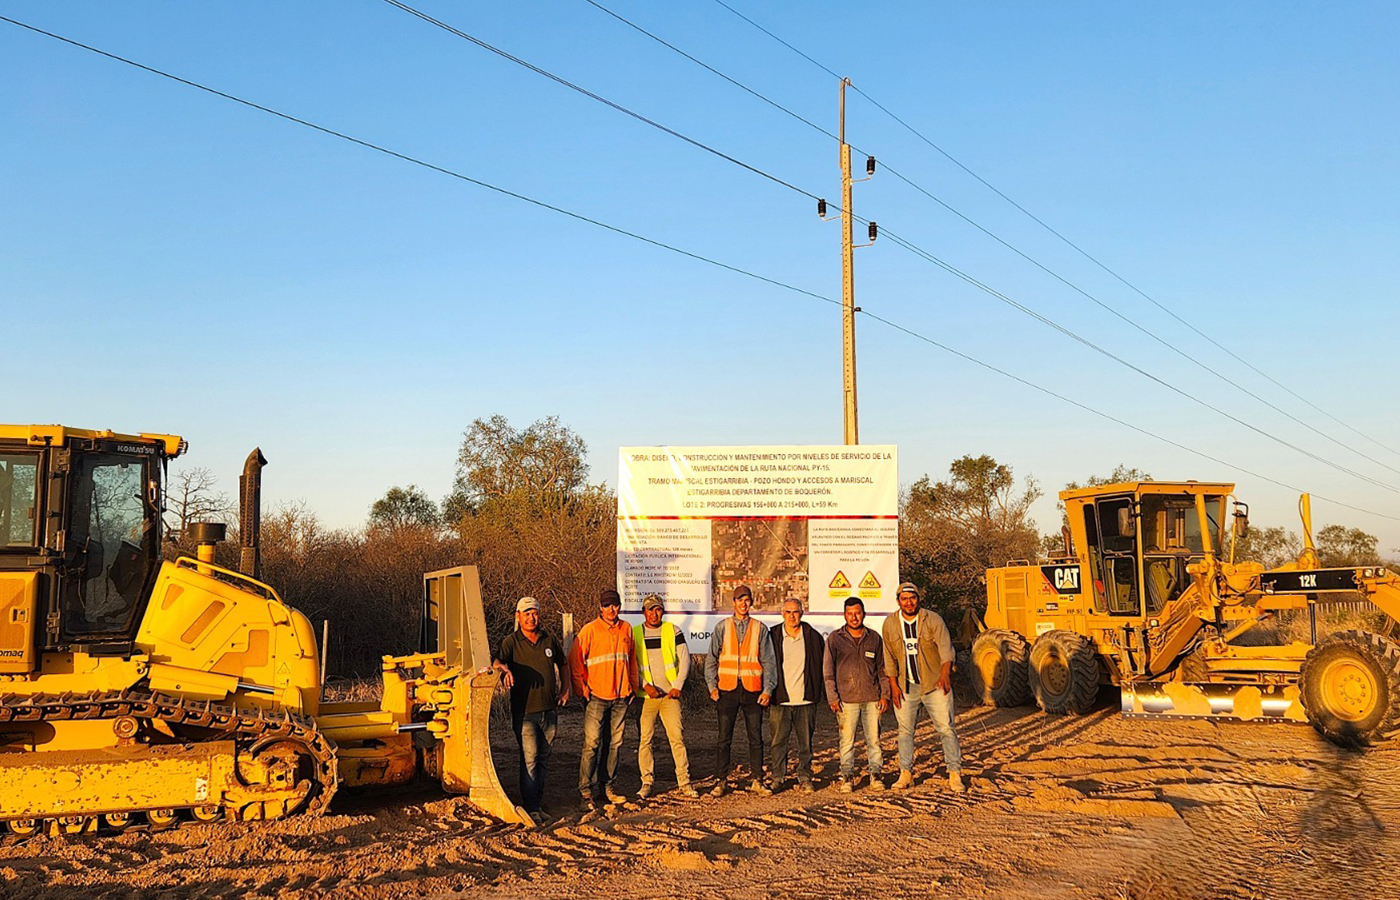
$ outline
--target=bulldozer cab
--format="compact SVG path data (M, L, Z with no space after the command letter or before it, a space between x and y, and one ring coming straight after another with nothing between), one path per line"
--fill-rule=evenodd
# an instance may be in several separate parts
M175 436L123 435L46 426L0 426L0 600L8 601L7 626L27 622L26 634L6 629L0 654L8 663L16 651L31 660L35 648L53 651L80 647L91 653L129 651L160 565L161 543L161 476L164 462L179 453L183 443Z
M1221 484L1143 482L1119 484L1064 493L1072 538L1083 549L1079 556L1087 564L1092 612L1126 620L1150 618L1159 614L1188 587L1187 565L1207 554L1221 555L1225 501L1233 486ZM1203 500L1204 518L1197 504L1198 496Z

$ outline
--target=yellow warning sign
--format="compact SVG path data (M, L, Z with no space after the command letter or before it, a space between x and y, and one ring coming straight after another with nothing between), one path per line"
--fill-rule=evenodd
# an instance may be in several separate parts
M829 585L829 589L841 589L843 590L851 588L851 584L843 572L838 570L836 574Z
M879 582L874 575L872 571L868 571L859 583L859 589L866 590L877 589L881 587Z

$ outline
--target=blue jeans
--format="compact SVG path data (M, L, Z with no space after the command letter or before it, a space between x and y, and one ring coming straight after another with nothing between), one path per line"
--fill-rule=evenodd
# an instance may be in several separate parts
M874 776L880 774L883 764L883 758L879 740L879 714L877 701L861 703L842 703L838 714L840 775L848 779L853 775L855 766L855 734L858 720L863 719L867 760L870 774Z
M941 738L945 761L950 772L960 771L961 756L953 721L953 701L950 694L935 688L925 691L920 684L911 684L896 712L898 727L898 748L900 769L913 772L915 729L920 708L924 709Z
M593 697L586 702L582 749L580 761L579 792L586 797L596 797L601 795L606 785L611 785L615 777L624 731L625 718L630 697L608 700ZM605 718L609 720L610 732L608 748L604 751L601 742ZM605 752L607 757L600 767L599 756Z
M557 725L557 713L554 709L542 712L528 713L513 719L513 729L520 751L519 780L523 806L527 812L535 813L540 810L544 789L547 762L550 756Z

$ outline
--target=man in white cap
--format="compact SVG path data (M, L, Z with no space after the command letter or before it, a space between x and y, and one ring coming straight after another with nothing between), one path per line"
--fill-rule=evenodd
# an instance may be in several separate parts
M502 640L493 666L501 673L501 684L510 689L513 731L520 750L519 779L523 806L528 813L538 816L544 790L546 768L557 726L557 709L567 703L570 695L565 652L556 638L541 627L539 602L531 596L518 600L515 614L516 630Z
M898 725L898 748L900 775L893 788L904 789L912 784L916 724L920 707L924 709L940 736L951 790L963 791L960 750L953 723L954 705L951 688L951 673L954 651L948 630L942 618L935 611L920 607L919 589L912 583L902 583L897 592L898 612L887 616L882 627L885 672L888 677Z
M638 692L642 699L638 758L641 783L639 797L646 798L652 794L655 768L652 747L657 717L663 721L671 749L679 792L689 798L699 795L690 782L688 759L682 729L681 692L690 668L690 654L684 637L673 623L663 621L664 601L653 592L645 597L642 604L644 622L634 626L634 640L640 671L640 688Z

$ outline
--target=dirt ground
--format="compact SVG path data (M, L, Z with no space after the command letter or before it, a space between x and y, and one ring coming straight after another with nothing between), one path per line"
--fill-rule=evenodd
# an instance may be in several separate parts
M654 898L785 897L1130 898L1136 900L1218 898L1400 897L1400 747L1349 753L1327 744L1306 726L1125 719L1109 706L1083 718L1051 718L1033 710L962 709L957 717L971 789L960 796L946 790L935 735L921 724L917 785L908 792L838 794L832 783L836 771L834 719L826 713L818 729L818 792L689 800L673 794L669 751L657 735L658 785L668 791L582 822L575 806L581 714L576 707L562 715L546 802L557 816L537 830L495 824L463 801L422 786L374 795L340 793L326 816L258 825L184 825L174 832L83 839L41 838L0 845L0 895L9 898L208 898L240 895L294 898ZM699 707L689 714L687 740L696 777L713 772L714 712ZM503 782L515 794L515 750L507 729L499 728L494 751ZM625 792L636 792L636 725L630 722L618 780ZM894 722L887 714L883 731L887 773L894 769Z

